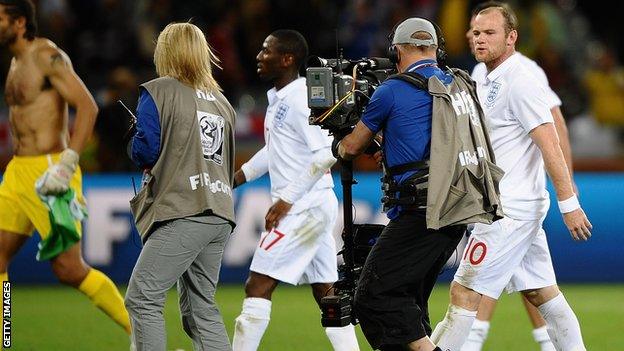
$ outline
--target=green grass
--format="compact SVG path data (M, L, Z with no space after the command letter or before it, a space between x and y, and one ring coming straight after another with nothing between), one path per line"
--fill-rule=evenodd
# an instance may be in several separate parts
M12 291L12 350L70 350L91 351L128 349L128 338L124 332L91 304L81 293L68 288L57 286L47 287L22 287L14 285ZM295 288L280 286L275 293L271 322L259 350L332 350L319 323L319 312L312 298L310 289L306 287ZM561 288L580 319L588 350L624 350L624 285L566 285ZM518 295L505 296L501 299L493 320L489 338L484 350L526 351L539 349L532 339L530 325ZM173 290L168 297L165 314L168 333L168 350L192 350L191 344L181 327L176 294ZM217 299L231 338L235 318L240 311L243 294L242 286L224 286L219 287ZM448 301L448 285L440 285L434 292L430 302L431 319L435 323L443 317ZM361 333L357 326L361 350L371 350Z

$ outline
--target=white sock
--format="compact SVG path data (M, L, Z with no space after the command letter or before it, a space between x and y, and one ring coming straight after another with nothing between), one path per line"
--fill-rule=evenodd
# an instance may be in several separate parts
M271 308L271 301L266 299L251 297L244 300L241 314L236 319L234 335L232 343L233 351L255 351L257 350L263 335L269 323Z
M441 350L448 351L459 351L464 343L470 331L472 325L476 317L477 311L470 311L450 304L447 312L443 320L437 324L432 334L431 339Z
M586 350L583 342L579 323L576 316L567 302L564 296L560 293L559 295L543 304L538 307L541 314L546 321L548 326L548 333L552 342L555 346L557 350L566 351L584 351Z
M549 337L547 329L548 329L546 325L538 328L533 329L532 333L534 339L540 346L541 351L556 351L554 346Z
M461 351L480 351L482 348L484 343L487 338L489 330L490 325L490 321L483 321L476 318L473 323L469 334L465 342L461 348Z
M354 325L350 324L344 327L328 327L324 329L333 347L334 351L359 351L359 345L355 334L355 330Z

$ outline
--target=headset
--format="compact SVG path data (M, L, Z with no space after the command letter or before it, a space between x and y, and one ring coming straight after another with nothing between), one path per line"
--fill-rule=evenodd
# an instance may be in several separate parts
M443 36L441 28L433 21L429 21L434 27L436 34L438 44L436 52L436 57L438 64L442 67L446 66L446 61L448 56L445 49L445 40ZM399 62L399 57L397 49L392 43L396 29L401 22L398 22L393 28L392 32L389 34L388 39L390 43L387 50L387 55L391 62L395 64Z

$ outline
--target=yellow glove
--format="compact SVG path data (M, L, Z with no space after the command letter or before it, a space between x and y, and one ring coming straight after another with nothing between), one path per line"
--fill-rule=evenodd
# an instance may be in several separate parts
M70 181L78 165L79 157L78 153L71 149L67 148L61 153L59 162L51 165L41 177L36 181L35 185L37 193L41 195L47 195L62 194L68 190Z

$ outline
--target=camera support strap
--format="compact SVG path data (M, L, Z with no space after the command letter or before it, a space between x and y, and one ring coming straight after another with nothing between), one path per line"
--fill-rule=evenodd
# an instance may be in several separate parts
M382 182L382 189L383 195L381 200L384 212L395 206L400 205L405 210L423 210L426 208L429 173L429 161L420 161L410 162L390 167L388 167L384 159L384 175L381 180ZM409 171L416 171L410 177L399 183L393 177Z
M432 152L430 158L426 200L426 214L427 228L438 229L446 226L473 223L491 223L503 216L498 185L504 173L495 163L494 154L488 134L483 112L478 102L475 84L466 71L451 69L447 72L454 78L449 85L443 84L435 75L428 79L415 72L405 72L387 78L403 80L429 92L433 98L431 148Z

